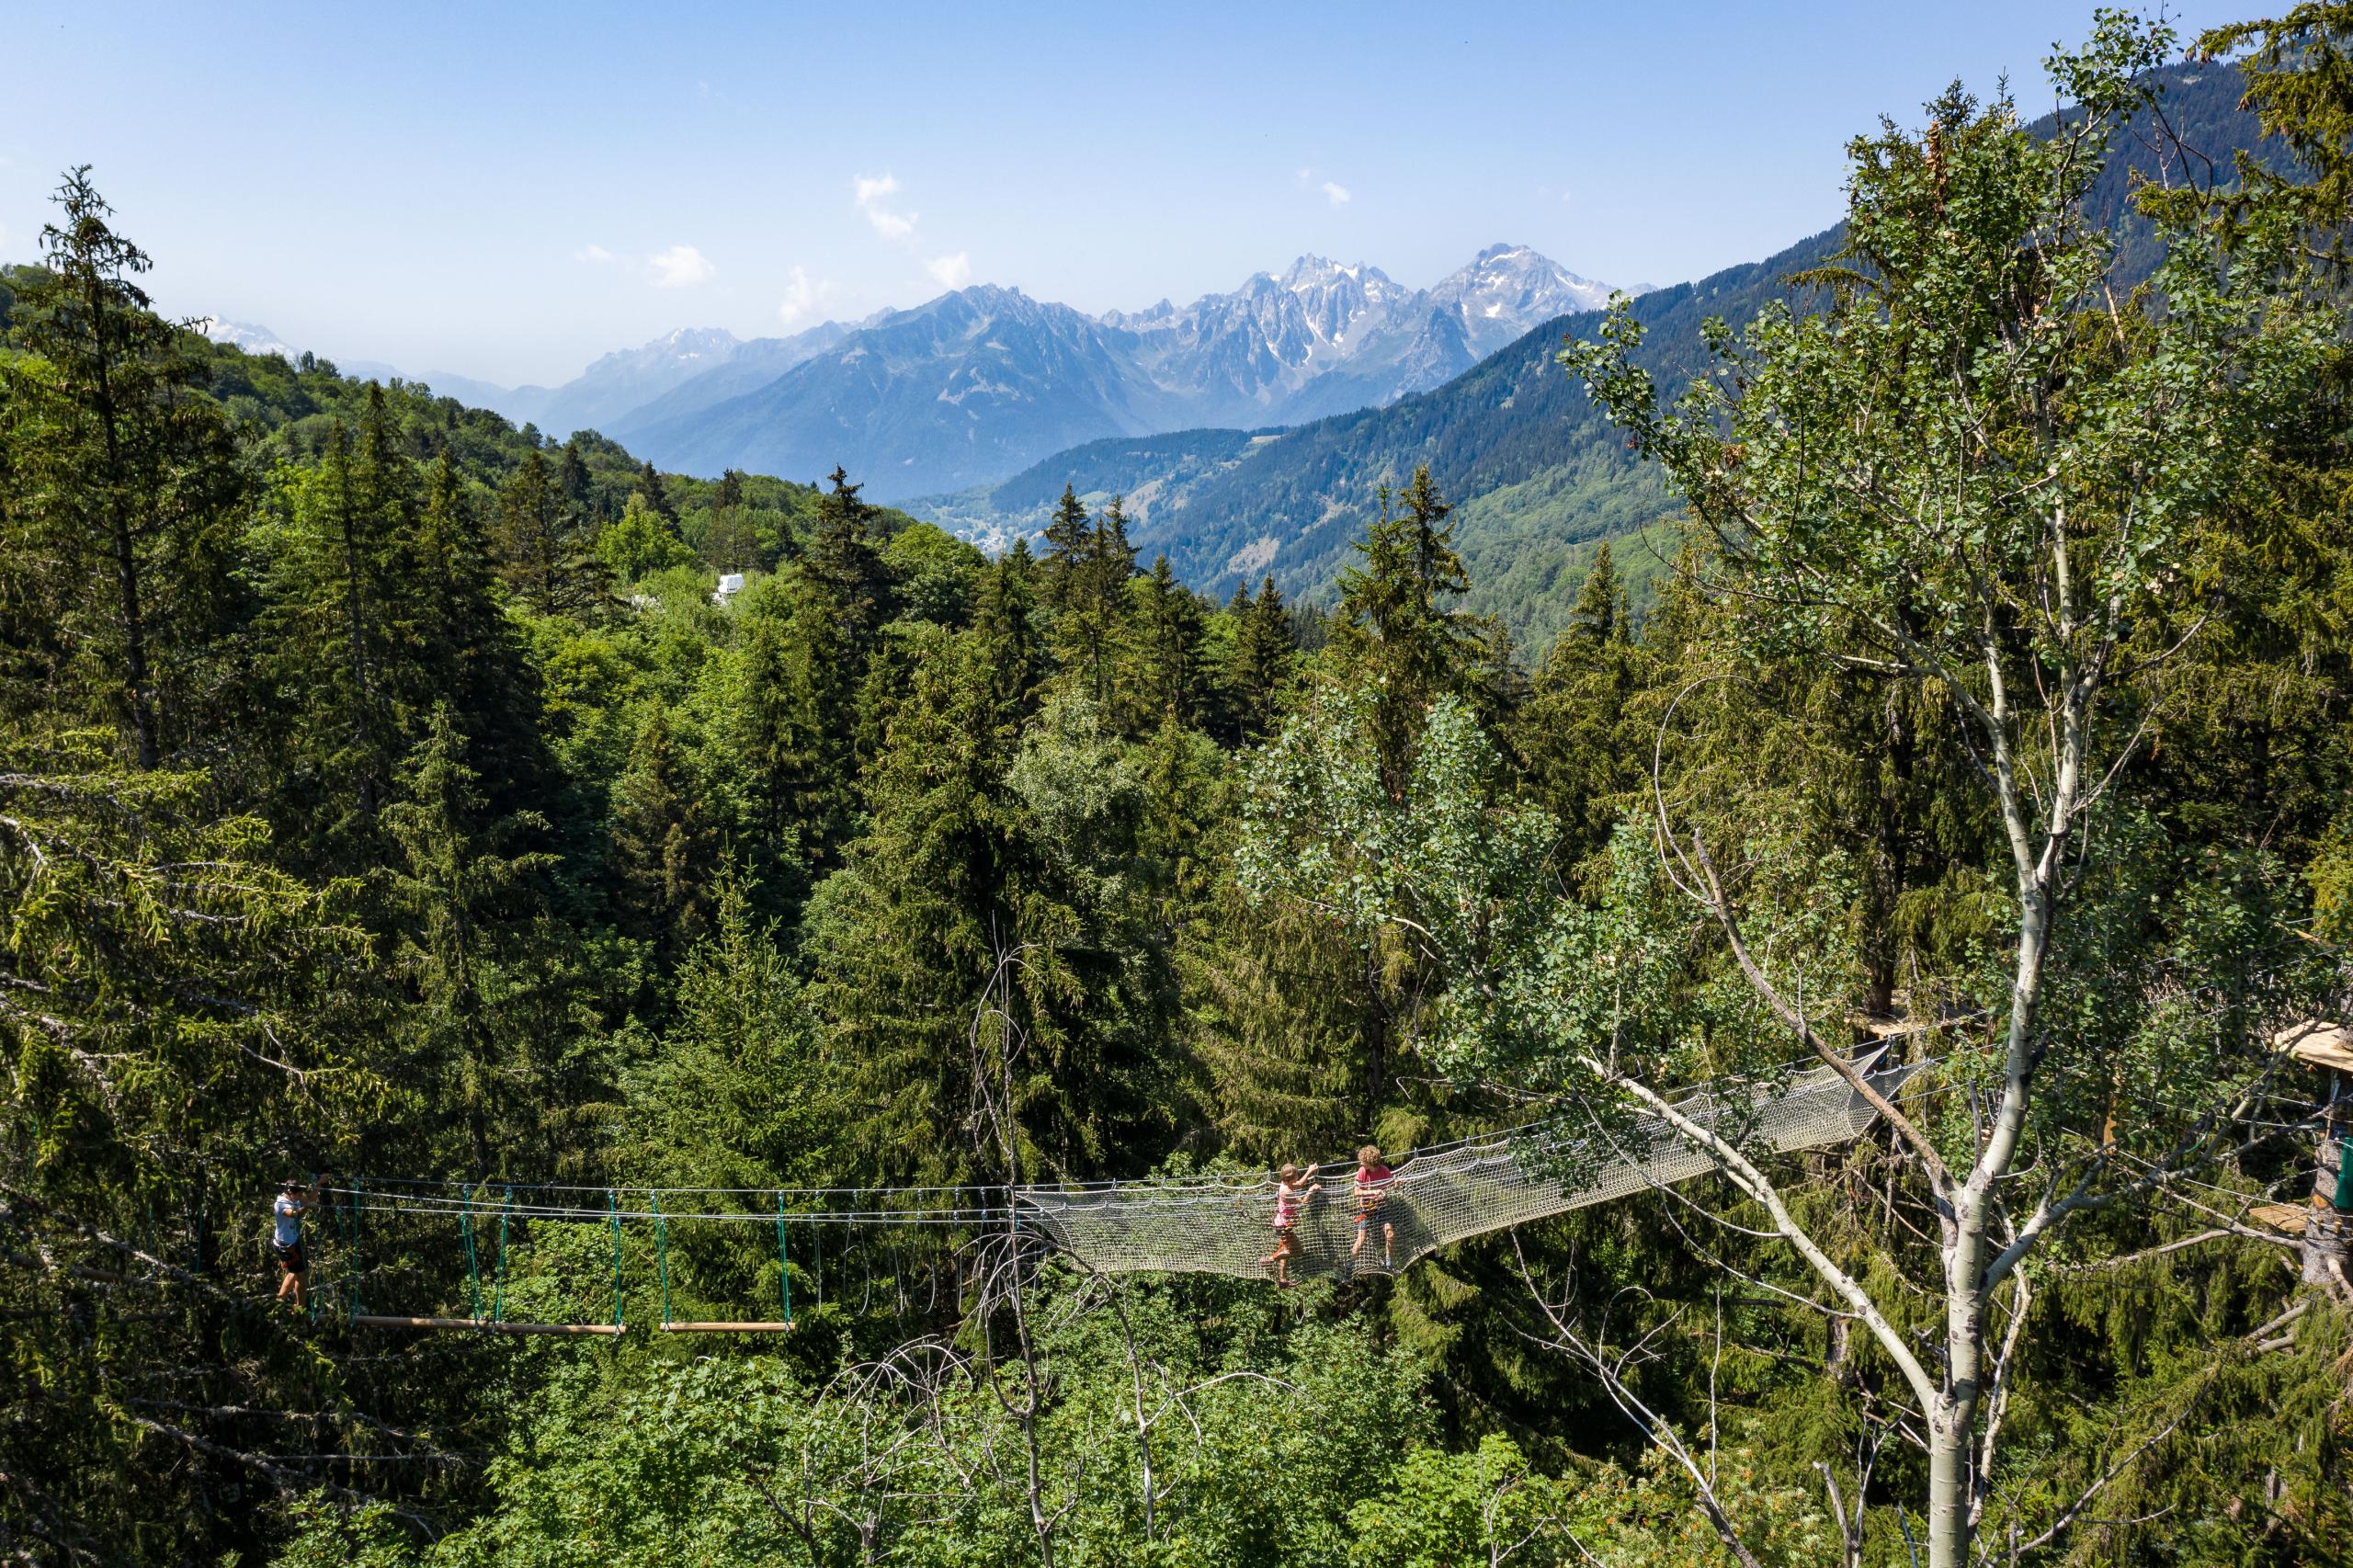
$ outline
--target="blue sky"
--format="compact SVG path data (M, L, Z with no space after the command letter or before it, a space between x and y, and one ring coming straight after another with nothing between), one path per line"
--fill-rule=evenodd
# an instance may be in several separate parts
M1496 239L1530 244L1578 273L1613 283L1677 281L1763 256L1838 216L1844 142L1886 112L1904 119L1956 74L1983 92L2006 70L2029 115L2051 107L2040 60L2088 28L2089 5L1722 4L1047 6L242 6L9 2L0 132L0 259L30 260L59 169L88 161L128 232L157 257L152 287L165 309L258 323L320 352L507 382L563 381L600 352L693 324L759 336L921 301L964 280L1003 283L1090 311L1192 298L1309 252L1376 264L1408 287L1429 283ZM2174 11L2185 34L2251 8L2190 2Z

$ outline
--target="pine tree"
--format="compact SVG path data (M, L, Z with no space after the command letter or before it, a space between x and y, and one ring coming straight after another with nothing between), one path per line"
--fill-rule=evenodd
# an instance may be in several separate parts
M614 784L611 807L613 840L620 869L623 930L647 943L665 971L706 935L714 905L720 858L719 828L665 711L649 710L639 729L625 772Z
M415 626L426 689L443 700L483 778L494 815L507 815L530 808L545 811L557 767L549 752L539 678L506 609L476 507L453 453L445 449L426 477L414 548L415 598L421 608Z
M11 684L50 693L70 686L77 719L119 725L140 767L154 768L188 736L186 710L199 699L204 666L230 597L231 522L247 490L219 407L198 394L206 369L183 329L156 316L136 278L150 268L148 256L108 226L111 212L83 166L70 172L55 195L63 221L42 228L43 266L14 274L13 334L24 355L0 364L12 504L0 511L0 613L20 654L6 674Z
M809 548L801 563L802 575L830 604L842 652L860 673L874 633L890 616L890 577L881 559L876 510L860 496L862 486L847 483L846 471L838 468L828 477L829 490L819 497L816 522Z
M1165 555L1160 555L1151 573L1137 580L1134 649L1128 673L1126 700L1128 729L1142 733L1157 726L1165 716L1189 727L1202 722L1208 686L1202 647L1204 616L1193 592L1176 581Z
M1228 710L1233 713L1238 739L1255 742L1278 728L1282 698L1291 683L1298 648L1290 613L1271 576L1266 576L1255 599L1238 586L1233 614L1235 620L1233 649L1222 676Z
M1607 544L1600 546L1567 626L1549 653L1512 732L1535 798L1563 824L1565 859L1573 862L1601 851L1636 782L1640 746L1622 732L1637 677L1621 594Z
M991 721L1008 740L1034 709L1034 692L1041 676L1041 646L1037 627L1038 601L1034 579L1037 573L1025 540L1018 539L983 575L974 615L974 632L988 676Z
M292 791L281 805L322 862L348 868L372 858L375 819L392 794L393 774L410 742L406 731L428 688L427 674L414 660L428 615L410 547L415 531L415 489L409 465L395 448L381 389L371 386L358 442L340 420L331 426L318 469L280 472L278 507L286 516L271 541L260 624L266 651L263 662L291 725L280 759Z
M531 451L501 490L499 549L503 573L519 598L543 614L583 614L601 607L608 595L603 564L594 553L584 517L564 497L542 455Z
M643 462L634 485L633 494L643 497L645 504L656 515L674 527L679 522L675 507L667 495L662 478L649 459Z
M462 732L447 703L430 713L422 737L401 768L400 801L387 811L385 821L402 853L392 872L392 902L399 919L393 965L415 1002L404 1019L415 1049L430 1063L437 1081L450 1085L472 1168L488 1175L513 1162L528 1169L540 1077L530 1041L502 1027L521 1021L506 1003L509 981L502 971L505 928L528 925L539 906L534 882L554 866L554 857L517 847L546 824L530 812L501 816L486 801Z
M594 494L589 472L582 453L579 439L576 436L563 446L557 474L558 487L566 502L583 516L592 515L594 510Z
M1410 763L1411 743L1430 703L1441 695L1471 689L1489 658L1483 624L1451 608L1467 588L1467 572L1452 543L1451 507L1439 497L1426 465L1418 466L1395 511L1384 489L1379 517L1356 547L1361 561L1341 573L1339 615L1333 641L1357 680L1377 690L1373 722L1382 759L1382 778L1393 797L1402 792Z
M1048 584L1058 584L1059 601L1048 600L1056 612L1051 624L1058 658L1074 689L1086 694L1099 711L1108 705L1133 607L1129 585L1135 574L1133 548L1128 540L1122 500L1116 495L1086 531L1079 551L1066 572L1050 553L1045 568Z
M1093 542L1093 531L1087 514L1068 483L1043 535L1044 550L1039 571L1039 599L1049 610L1058 614L1070 607L1080 594L1078 585L1085 574Z

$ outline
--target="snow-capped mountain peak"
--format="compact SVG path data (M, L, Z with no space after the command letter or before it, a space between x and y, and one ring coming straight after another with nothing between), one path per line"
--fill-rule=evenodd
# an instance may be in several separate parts
M213 342L229 344L249 354L257 356L278 355L291 360L299 356L300 351L285 342L268 328L253 324L228 321L209 315L197 318L190 324L196 331Z
M1483 248L1471 263L1439 281L1427 291L1431 303L1459 314L1478 350L1484 353L1558 315L1606 307L1611 291L1608 286L1581 278L1526 245L1498 244Z

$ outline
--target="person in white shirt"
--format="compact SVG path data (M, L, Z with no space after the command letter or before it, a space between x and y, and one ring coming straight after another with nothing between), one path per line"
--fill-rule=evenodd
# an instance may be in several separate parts
M273 1205L273 1253L282 1274L276 1299L280 1301L290 1301L299 1309L307 1309L307 1260L302 1228L303 1218L310 1205L318 1201L323 1178L315 1178L306 1190L297 1179L285 1180Z

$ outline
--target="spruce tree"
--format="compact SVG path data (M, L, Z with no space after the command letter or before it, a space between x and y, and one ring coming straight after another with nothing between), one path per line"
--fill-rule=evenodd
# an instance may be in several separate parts
M1426 464L1417 468L1396 508L1388 491L1381 492L1380 516L1355 547L1361 560L1339 574L1340 604L1333 642L1354 679L1376 692L1373 719L1383 781L1393 797L1403 792L1413 741L1429 704L1441 695L1462 692L1474 686L1488 657L1482 624L1453 608L1468 586L1465 567L1452 543L1451 507L1439 497Z
M1264 578L1255 599L1237 586L1234 611L1235 627L1233 651L1222 676L1227 707L1233 716L1238 738L1253 742L1273 733L1279 725L1281 700L1291 681L1298 648L1290 613L1270 574Z
M678 520L676 511L667 494L661 476L649 459L642 463L635 483L633 494L643 497L646 505L658 516L675 527Z
M183 710L199 698L204 666L231 596L231 522L247 492L226 420L199 392L207 368L184 329L157 316L137 278L151 267L147 255L110 228L111 211L82 166L69 172L54 198L63 212L41 231L42 266L14 273L13 335L23 355L0 361L12 504L0 511L0 612L30 656L12 660L11 683L73 691L76 720L119 726L139 767L153 769L188 737Z
M412 551L416 518L412 472L394 446L381 388L371 387L358 441L340 420L331 425L319 468L281 472L276 506L284 520L272 531L261 621L264 664L290 727L278 758L290 791L282 804L321 863L347 868L364 863L379 851L370 840L430 676L415 660L429 616Z
M421 608L414 629L426 688L447 703L496 815L545 808L557 768L549 750L539 678L506 609L476 506L453 453L445 449L426 477L412 557L415 572L415 596Z
M566 502L584 516L594 512L594 498L590 474L582 453L577 435L563 446L557 472L558 486Z
M614 784L611 808L612 837L620 870L621 928L646 943L666 972L707 933L715 904L721 846L719 826L667 714L657 709L649 711L640 726L624 773Z
M1043 535L1044 549L1039 566L1038 597L1048 609L1058 614L1077 599L1092 546L1093 531L1086 511L1068 483Z
M1165 717L1190 727L1203 719L1207 685L1202 645L1204 620L1199 602L1190 590L1176 581L1165 555L1157 556L1152 572L1137 581L1134 647L1126 682L1126 722L1131 732L1149 732Z
M1033 696L1042 673L1042 650L1037 624L1036 569L1025 540L1018 539L983 576L972 629L988 675L991 722L1006 736L1014 734L1034 707Z
M542 614L584 614L601 607L608 595L603 563L594 553L585 517L563 495L542 454L533 450L509 479L499 494L499 550L503 574L519 598Z

